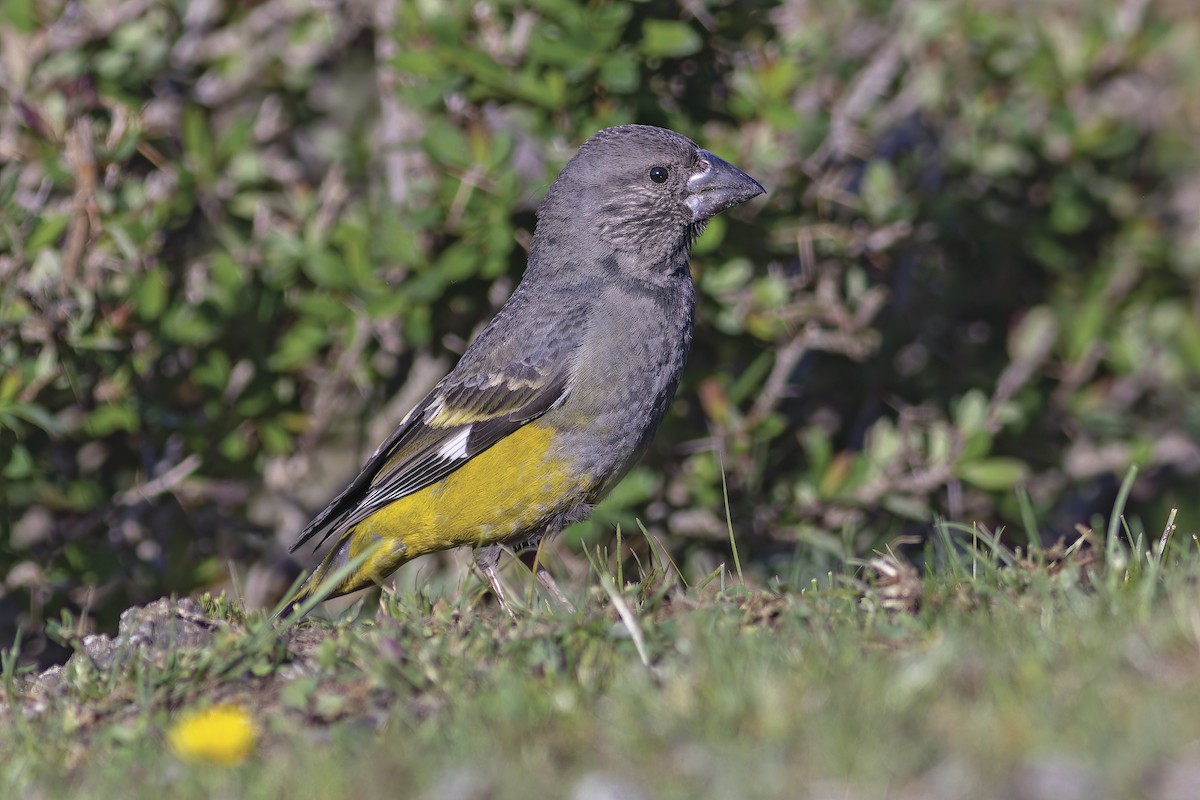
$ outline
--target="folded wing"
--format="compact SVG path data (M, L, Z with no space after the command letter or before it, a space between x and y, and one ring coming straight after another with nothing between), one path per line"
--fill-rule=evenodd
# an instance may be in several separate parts
M406 417L373 454L357 477L306 527L289 551L293 552L324 530L317 547L332 535L347 530L388 505L437 482L504 437L559 404L569 392L570 359L579 337L578 325L573 331L554 330L523 344L524 356L513 360L511 348L507 364L496 363L506 360L502 350L472 347L455 369L425 398ZM494 354L484 364L472 352Z

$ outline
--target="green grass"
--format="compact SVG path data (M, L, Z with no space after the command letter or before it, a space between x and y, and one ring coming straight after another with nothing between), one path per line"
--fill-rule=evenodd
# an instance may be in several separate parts
M620 585L634 570L598 569L574 616L537 606L516 623L466 592L453 602L416 595L384 598L382 614L359 626L307 622L277 635L267 620L213 601L190 623L208 643L119 653L102 665L77 656L52 691L14 673L12 652L3 659L6 708L0 721L0 789L5 797L421 797L432 798L619 797L622 789L647 798L834 797L1115 798L1200 796L1194 763L1200 731L1200 557L1194 540L1175 537L1160 555L1156 533L1141 554L1105 544L1031 554L1011 550L986 530L941 526L924 576L889 554L819 586L751 590L724 576L700 588L684 588L668 566L642 564L640 581ZM215 702L233 702L250 710L264 734L251 758L232 768L185 764L169 751L164 734L180 710Z

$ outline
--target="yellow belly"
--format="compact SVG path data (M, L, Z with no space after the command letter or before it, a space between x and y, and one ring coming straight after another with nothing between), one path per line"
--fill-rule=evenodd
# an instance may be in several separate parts
M591 476L570 473L569 465L548 455L554 430L536 423L527 424L474 458L442 480L393 503L360 522L350 533L349 558L355 557L366 546L382 540L382 546L345 586L345 591L351 590L349 585L381 580L403 563L425 554L464 545L477 546L501 542L534 530L570 502L586 494Z

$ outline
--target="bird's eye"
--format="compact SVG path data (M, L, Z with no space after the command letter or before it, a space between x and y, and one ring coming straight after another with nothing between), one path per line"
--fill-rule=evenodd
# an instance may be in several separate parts
M652 181L659 184L666 182L668 175L668 171L665 167L658 166L651 168L649 175Z

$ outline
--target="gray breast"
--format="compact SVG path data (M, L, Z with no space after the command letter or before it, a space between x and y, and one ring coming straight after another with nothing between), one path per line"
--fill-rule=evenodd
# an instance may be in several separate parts
M577 361L568 401L546 418L560 429L564 455L579 461L581 467L601 482L596 499L604 495L636 461L652 439L675 393L691 342L694 290L686 271L667 285L608 286L602 289L588 321L583 343L575 355Z

